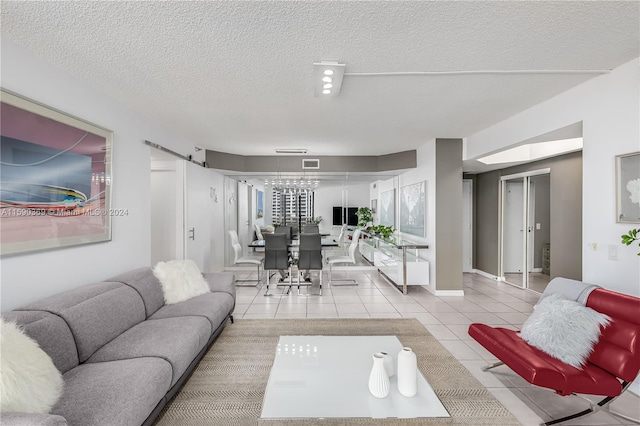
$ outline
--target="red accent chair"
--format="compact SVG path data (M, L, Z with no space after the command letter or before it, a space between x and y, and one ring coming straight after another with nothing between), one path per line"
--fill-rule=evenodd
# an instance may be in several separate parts
M606 396L603 400L583 411L558 419L543 423L543 425L551 425L593 413L604 409L629 387L637 376L640 369L640 298L599 288L591 292L587 300L586 306L612 317L612 323L603 330L599 341L595 346L583 369L577 369L529 345L520 338L517 331L475 323L470 325L467 333L501 361L484 368L484 371L505 364L531 384L554 390L560 395L585 394ZM638 423L638 421L608 410L613 414Z

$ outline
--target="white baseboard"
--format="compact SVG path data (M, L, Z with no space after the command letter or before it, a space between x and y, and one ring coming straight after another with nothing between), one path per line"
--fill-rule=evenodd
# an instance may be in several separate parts
M540 273L542 272L542 268L532 268L531 272L534 273Z
M462 290L437 290L436 288L435 292L435 296L464 296L464 291Z
M505 281L505 278L503 277L499 277L481 270L477 269L475 269L474 272L475 273L484 277L490 279L497 281Z

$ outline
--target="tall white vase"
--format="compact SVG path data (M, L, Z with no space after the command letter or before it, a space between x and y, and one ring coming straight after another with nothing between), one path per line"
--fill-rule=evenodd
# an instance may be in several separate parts
M412 397L416 395L417 391L417 359L415 354L409 347L404 347L398 354L398 361L397 376L398 390L401 395L408 397Z
M390 377L394 376L395 372L394 360L392 355L391 355L386 352L380 352L383 356L384 360L383 363L387 372L387 375Z
M388 396L390 391L390 380L384 365L384 356L380 353L375 353L373 356L373 366L369 378L369 383L368 383L371 394L378 398L384 398Z

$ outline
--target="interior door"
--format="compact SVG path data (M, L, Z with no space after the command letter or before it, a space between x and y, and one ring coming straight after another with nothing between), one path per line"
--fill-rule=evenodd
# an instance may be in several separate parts
M203 272L212 272L211 257L211 234L212 200L210 196L210 170L183 160L185 167L185 227L185 257L194 261Z
M512 284L523 285L522 273L525 266L525 219L524 178L520 178L504 181L504 200L503 243L503 268L506 280Z
M528 196L529 204L529 214L527 227L528 231L529 242L527 246L529 253L528 257L527 280L527 288L542 293L550 280L550 261L549 257L550 245L550 224L551 220L550 209L550 174L543 174L529 177L529 192Z

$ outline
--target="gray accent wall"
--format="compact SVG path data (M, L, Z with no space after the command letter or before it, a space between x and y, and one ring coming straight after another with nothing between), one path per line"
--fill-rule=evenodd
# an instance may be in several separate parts
M337 173L376 172L390 171L417 168L417 152L413 150L400 152L377 156L325 156L303 155L257 156L245 156L216 151L206 150L206 164L208 168L239 172L302 172L302 159L319 159L320 169L305 169L312 172L333 172Z
M477 175L474 197L476 198L476 225L474 239L476 256L474 268L495 275L499 275L499 252L498 247L499 231L498 226L500 176L550 168L549 209L550 213L549 240L551 247L551 278L560 277L582 280L582 152L576 152L531 163Z
M476 175L476 185L474 186L475 214L476 221L474 229L474 251L476 255L474 258L474 268L496 276L499 274L499 219L500 199L499 195L500 171L493 171Z
M462 186L462 139L436 139L436 260L436 290L462 290Z

